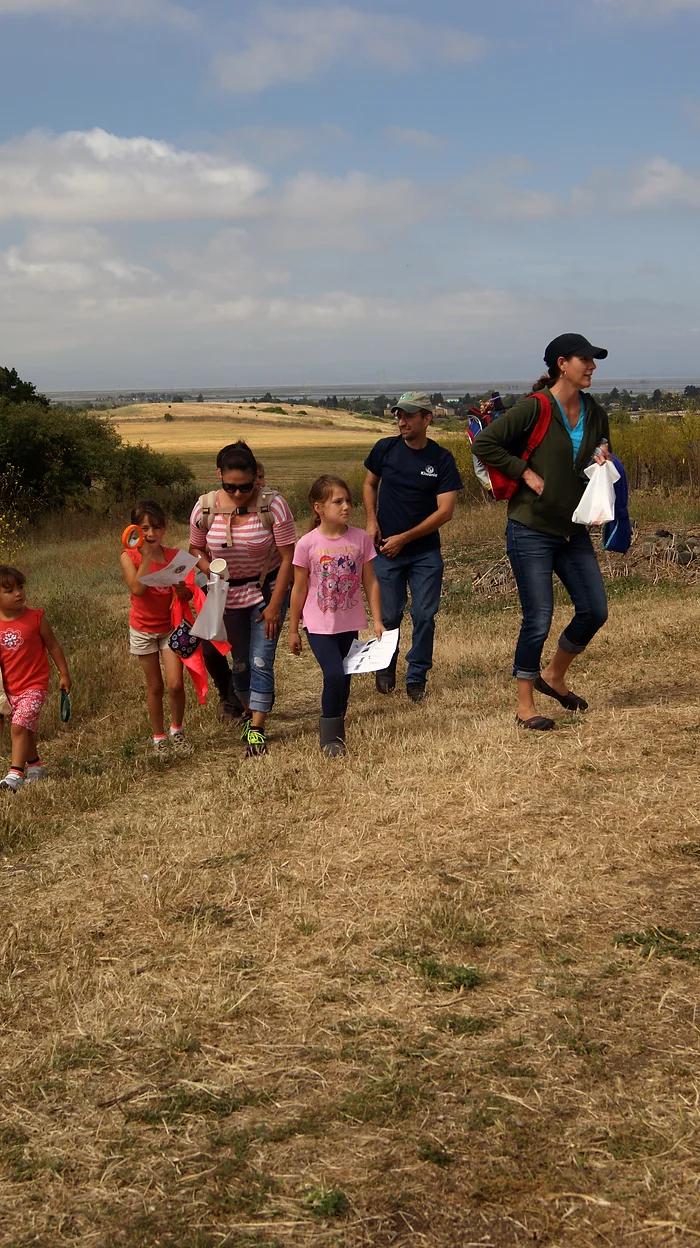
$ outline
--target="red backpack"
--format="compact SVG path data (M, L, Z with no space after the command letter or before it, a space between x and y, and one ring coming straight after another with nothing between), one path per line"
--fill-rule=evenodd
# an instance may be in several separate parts
M520 457L526 462L534 451L542 441L550 425L552 414L551 400L543 393L539 393L527 397L535 397L539 404L539 412L537 420L528 437L526 446ZM493 498L500 501L510 499L515 493L520 483L519 479L514 479L507 477L497 469L482 465L488 475ZM468 424L467 430L471 442L476 435L472 433Z

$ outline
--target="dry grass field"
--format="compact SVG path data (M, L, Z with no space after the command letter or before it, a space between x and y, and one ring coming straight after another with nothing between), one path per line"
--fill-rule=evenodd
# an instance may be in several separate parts
M189 464L202 488L214 483L216 454L223 445L241 438L250 442L265 463L268 479L284 489L302 478L309 481L333 463L337 471L350 472L378 438L394 431L390 423L341 411L317 408L302 409L283 404L176 403L169 408L167 404L137 404L117 409L111 414L116 428L126 442L145 442L157 451L180 456ZM173 414L172 422L163 420L166 412Z
M188 710L194 759L152 760L139 670L126 649L127 598L119 582L117 533L55 531L21 553L33 602L44 606L72 661L75 679L74 720L62 730L53 696L43 730L51 779L0 806L0 1063L0 1243L6 1248L271 1248L450 1247L663 1248L699 1242L700 1100L700 917L698 593L691 580L612 580L610 623L577 667L574 687L591 701L586 717L559 715L557 731L539 736L516 730L508 670L519 616L512 596L482 598L469 592L473 569L502 550L503 512L497 507L462 510L449 535L447 583L429 702L417 709L399 692L381 699L369 678L356 678L350 706L347 760L322 760L316 744L320 675L308 650L295 660L281 643L269 757L245 761L236 732L216 724L213 708ZM685 503L686 521L699 520L697 506Z

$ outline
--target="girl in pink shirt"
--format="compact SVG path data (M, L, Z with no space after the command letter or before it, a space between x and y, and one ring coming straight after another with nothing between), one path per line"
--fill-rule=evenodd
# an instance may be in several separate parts
M320 744L325 755L333 757L345 754L345 718L351 679L344 674L343 662L359 630L367 627L367 618L362 598L362 587L367 597L377 638L383 634L380 591L372 562L377 552L366 531L347 525L352 507L351 493L346 483L336 476L322 475L312 485L309 496L314 517L312 529L296 543L293 560L294 580L290 604L290 648L293 654L301 654L302 646L299 625L302 618L310 646L323 671L322 715L319 722Z

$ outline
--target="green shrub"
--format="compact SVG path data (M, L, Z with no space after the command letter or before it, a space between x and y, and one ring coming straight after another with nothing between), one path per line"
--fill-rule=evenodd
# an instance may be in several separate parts
M154 495L173 511L184 493L193 494L193 475L187 465L175 457L159 454L142 445L126 446L108 419L94 412L81 412L45 407L38 402L18 403L0 401L0 458L12 471L22 503L22 514L30 512L34 517L71 508L108 511L111 506L148 494Z

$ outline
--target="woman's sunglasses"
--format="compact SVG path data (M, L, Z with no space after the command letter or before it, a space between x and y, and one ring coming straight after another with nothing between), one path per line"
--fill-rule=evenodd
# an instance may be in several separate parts
M223 481L221 483L223 489L230 494L243 494L251 492L255 487L256 483L254 479L240 484L227 483Z

